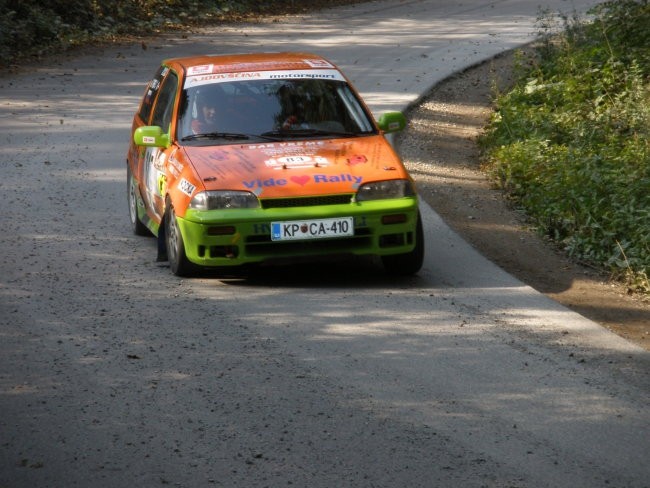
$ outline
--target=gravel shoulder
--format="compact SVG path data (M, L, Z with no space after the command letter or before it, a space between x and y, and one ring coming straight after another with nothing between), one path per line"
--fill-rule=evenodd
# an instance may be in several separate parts
M571 260L553 243L537 234L527 223L525 215L512 206L500 191L493 188L480 168L480 155L476 140L490 118L494 88L503 89L511 82L513 53L507 53L447 79L436 86L408 111L409 126L395 141L397 148L417 182L421 196L442 218L448 225L481 253L517 278L553 299L650 351L650 304L639 297L628 295L624 286L610 281L606 275Z

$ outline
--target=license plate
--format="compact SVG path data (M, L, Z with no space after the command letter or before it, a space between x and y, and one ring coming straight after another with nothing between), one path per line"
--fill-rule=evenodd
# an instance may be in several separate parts
M342 217L344 218L321 219L302 221L293 221L271 222L271 235L272 241L300 240L352 236L354 235L353 217Z

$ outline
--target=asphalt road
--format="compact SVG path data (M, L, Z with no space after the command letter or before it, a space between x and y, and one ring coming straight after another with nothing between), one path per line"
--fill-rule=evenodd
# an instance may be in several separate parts
M550 301L486 261L453 233L430 208L423 206L427 243L425 267L418 277L396 280L384 276L378 263L365 260L264 270L246 279L178 279L163 265L155 262L155 240L132 236L128 225L124 163L131 118L146 83L162 58L201 53L291 50L316 51L338 64L354 81L376 112L407 107L436 82L456 71L530 40L538 10L536 1L389 1L344 8L278 23L226 26L140 44L110 48L32 68L21 74L0 79L0 195L0 488L153 486L306 487L650 487L650 354ZM545 0L546 6L566 12L595 3Z

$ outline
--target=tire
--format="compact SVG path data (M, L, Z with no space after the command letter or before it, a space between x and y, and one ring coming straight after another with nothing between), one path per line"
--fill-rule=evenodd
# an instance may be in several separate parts
M142 236L151 236L152 234L148 228L140 221L138 214L137 189L137 184L133 178L130 166L127 162L127 194L129 209L129 214L132 230L135 235Z
M392 275L405 276L417 273L422 268L424 257L424 236L423 227L420 215L418 214L416 227L415 246L413 250L405 254L387 255L381 257L384 268L387 273Z
M196 271L196 267L187 259L183 240L173 207L169 201L165 213L165 240L167 256L171 271L177 276L188 277L193 275Z

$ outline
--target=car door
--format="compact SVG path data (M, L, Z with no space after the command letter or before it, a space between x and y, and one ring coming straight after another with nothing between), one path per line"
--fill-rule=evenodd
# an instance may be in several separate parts
M144 197L146 201L146 206L150 215L159 224L164 213L165 200L165 190L167 182L167 175L165 169L167 160L177 146L173 145L168 148L148 147L144 150L142 164L142 181L144 185ZM163 131L171 134L172 130L171 124L178 91L178 76L174 71L168 70L156 93L150 120L148 125L159 126Z

